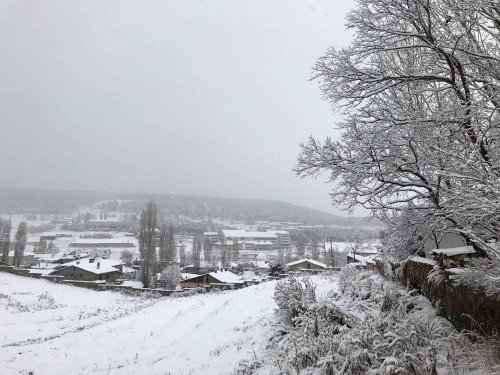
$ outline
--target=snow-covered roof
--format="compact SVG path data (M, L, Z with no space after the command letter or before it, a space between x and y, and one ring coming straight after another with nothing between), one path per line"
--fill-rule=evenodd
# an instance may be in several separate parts
M267 230L267 232L272 233L270 232L277 234L285 235L287 234L291 234L288 231L284 230Z
M218 236L218 232L204 232L204 235L207 236Z
M327 265L321 262L312 259L306 258L304 258L302 259L288 263L287 264L288 267L296 265L301 263L308 262L315 265L325 268L327 268Z
M50 236L56 237L57 233L55 232L45 232L41 233L38 235L39 237Z
M221 282L224 283L228 283L232 284L237 283L241 283L243 282L238 275L235 274L229 271L216 271L218 272L213 272L209 273L209 275Z
M90 258L84 258L80 259L63 264L65 266L70 266L86 264L94 264L100 261L100 265L106 265L114 267L116 266L120 266L122 263L122 261L118 259L110 259Z
M114 272L118 271L117 266L121 265L121 261L114 259L94 259L92 263L90 258L84 258L64 264L62 268L58 269L62 269L73 266L80 269L96 274L102 274ZM99 269L97 266L99 262Z
M75 239L74 241L70 242L70 247L71 245L92 244L118 244L129 245L127 246L133 245L133 242L129 241L130 240L118 239L106 239L108 238L100 239L95 239L89 238L91 239Z
M223 230L223 235L226 237L235 238L233 237L240 238L267 238L276 239L277 235L273 232L260 232L256 231L236 230Z
M40 269L30 268L29 271L29 273L37 274L46 275L50 274L53 270L54 269Z
M441 249L435 249L431 251L431 253L436 254L441 254L445 255L449 257L461 255L471 254L475 254L477 252L471 247L473 246L464 246L460 247Z
M350 252L346 255L349 257L358 261L363 265L365 265L368 263L374 263L374 260L377 256L377 254L373 255L363 256L358 254L354 254L351 252Z
M266 240L244 240L240 242L241 244L245 243L243 244L261 245L266 245L271 246L273 245L272 241Z
M181 273L181 279L184 280L192 278L199 276L201 275L190 273Z

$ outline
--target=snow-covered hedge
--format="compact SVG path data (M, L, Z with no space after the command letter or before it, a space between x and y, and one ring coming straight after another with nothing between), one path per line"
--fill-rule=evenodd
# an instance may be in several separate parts
M500 372L498 342L475 336L473 341L468 334L457 332L448 321L438 316L427 299L413 291L408 290L372 272L346 268L334 282L339 283L339 292L332 292L325 298L319 300L314 294L314 286L308 278L303 280L292 278L280 281L276 287L275 298L279 307L281 324L276 327L269 344L267 357L261 363L271 362L274 372L288 374L468 374L478 373L485 374Z

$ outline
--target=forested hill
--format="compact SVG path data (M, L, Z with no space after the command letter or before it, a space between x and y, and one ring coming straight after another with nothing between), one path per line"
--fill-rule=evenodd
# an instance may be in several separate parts
M171 216L177 216L182 215L194 218L200 218L207 217L233 220L250 221L260 220L296 222L310 224L363 225L367 225L367 219L358 217L343 217L332 215L328 213L279 201L259 200L231 199L185 195L147 194L100 192L5 189L0 189L0 214L44 213L57 214L70 213L83 206L93 206L99 202L108 201L100 204L98 208L128 212L134 211L138 212L150 198L158 204L160 213Z

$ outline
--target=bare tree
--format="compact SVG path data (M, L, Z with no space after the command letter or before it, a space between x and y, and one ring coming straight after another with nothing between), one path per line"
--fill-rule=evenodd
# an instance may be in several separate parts
M170 290L174 290L176 286L180 281L181 279L181 274L179 264L171 262L161 273L161 280L168 285Z
M156 261L156 231L157 209L156 204L150 201L142 211L140 221L139 244L139 248L141 257L140 280L145 288L151 287L153 280L153 274Z
M340 142L328 138L323 143L311 138L303 147L296 170L300 176L316 175L326 170L336 185L331 194L333 201L350 209L360 206L367 208L401 234L403 227L398 224L401 216L419 218L412 221L417 249L430 235L438 235L452 228L480 251L487 251L491 256L500 256L488 243L500 231L500 186L498 182L500 167L500 68L499 7L497 2L486 0L471 1L465 0L359 0L356 8L348 15L348 26L355 31L355 39L349 47L339 50L331 49L316 63L315 70L323 95L336 107L344 110L345 120L337 124L343 132Z

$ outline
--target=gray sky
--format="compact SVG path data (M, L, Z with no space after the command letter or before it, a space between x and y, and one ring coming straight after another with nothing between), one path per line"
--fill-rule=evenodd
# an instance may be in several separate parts
M311 66L329 45L344 46L351 38L344 26L344 17L354 0L344 1L248 1L152 1L17 1L3 0L0 4L0 132L2 140L0 150L0 186L7 187L192 194L237 198L277 199L338 213L329 203L329 187L320 180L301 180L292 172L301 143L311 134L321 138L335 134L333 127L336 119L328 104L322 100L316 82L310 82Z

